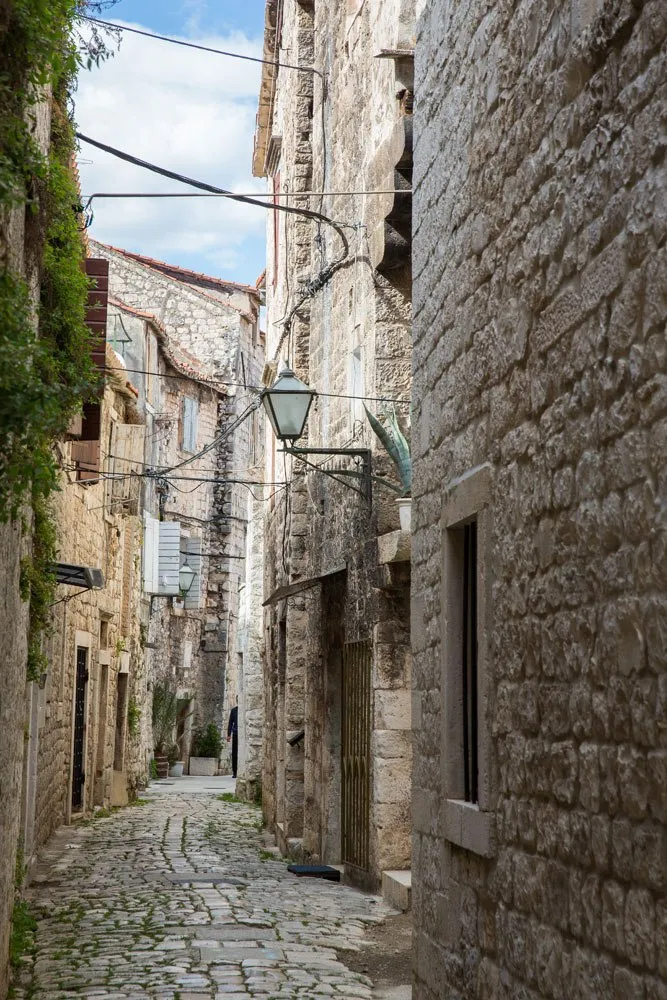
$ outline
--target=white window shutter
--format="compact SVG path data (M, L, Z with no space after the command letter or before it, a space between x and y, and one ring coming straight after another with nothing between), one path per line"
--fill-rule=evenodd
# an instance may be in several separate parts
M144 510L144 533L143 556L143 588L146 593L158 593L159 522Z
M196 452L198 410L198 401L192 397L186 396L183 399L183 439L182 446L184 451L191 453Z
M177 596L179 592L180 546L180 522L172 521L159 522L159 538L158 583L157 594Z
M184 604L185 609L198 609L200 606L201 582L201 568L202 564L201 547L201 538L193 536L187 539L187 545L186 550L188 563L195 573L192 584L189 590L185 595Z

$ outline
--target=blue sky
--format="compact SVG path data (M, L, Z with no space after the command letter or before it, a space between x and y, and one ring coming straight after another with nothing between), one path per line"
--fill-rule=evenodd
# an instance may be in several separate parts
M185 174L237 191L265 191L265 182L251 176L251 153L260 77L260 65L200 52L125 33L118 53L100 68L81 73L74 104L79 131L133 154ZM253 284L264 267L265 212L219 199L95 200L91 235L96 239L206 273ZM265 0L123 0L101 16L135 27L249 55L261 55ZM122 191L151 192L190 190L82 144L79 161L83 193Z
M177 0L122 0L111 11L113 16L120 19L140 22L156 32L168 34L180 34L196 30L212 33L225 34L231 30L241 30L250 37L257 37L262 33L264 20L264 0Z

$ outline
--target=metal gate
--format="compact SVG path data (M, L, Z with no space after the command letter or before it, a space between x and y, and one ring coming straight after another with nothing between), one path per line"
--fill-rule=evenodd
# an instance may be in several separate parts
M88 650L84 647L77 647L76 654L76 676L75 699L72 786L72 810L82 809L83 801L83 786L85 782L84 763L86 688L88 680L87 658Z
M342 861L367 871L369 864L370 745L371 737L371 666L372 658L370 641L343 644L342 693Z

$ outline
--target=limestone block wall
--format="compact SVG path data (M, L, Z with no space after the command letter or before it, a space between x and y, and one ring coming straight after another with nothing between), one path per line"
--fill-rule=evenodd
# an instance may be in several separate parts
M222 301L208 291L190 286L155 269L140 263L119 251L91 240L91 254L108 259L113 280L111 287L127 305L153 313L163 323L168 335L198 359L208 364L216 371L229 375L235 370L237 353L237 332L240 316L250 314L250 307L245 310L226 301Z
M21 778L24 744L23 710L25 701L25 680L27 649L27 620L26 609L20 598L19 587L22 540L22 534L18 523L0 525L0 586L2 594L2 619L5 625L0 631L0 653L3 668L0 672L0 719L6 750L0 769L0 795L3 804L0 810L0 841L4 846L0 858L0 983L9 981L7 971L10 923L14 897L16 851L20 826ZM0 985L0 996L4 996L4 987Z
M313 298L300 305L287 338L279 322L297 304L299 287L341 254L341 241L328 227L287 216L270 220L268 229L267 304L268 356L277 360L289 356L297 374L320 393L309 418L306 446L363 447L372 451L373 472L390 473L391 465L369 428L360 396L395 398L404 425L409 424L410 358L409 249L390 275L379 270L385 254L386 218L395 203L392 195L325 195L320 201L298 196L303 190L368 191L393 189L395 168L406 147L406 118L396 93L404 88L392 58L375 58L386 51L411 45L412 4L369 2L356 5L282 4L280 50L282 59L316 67L328 79L325 98L319 77L279 73L267 136L258 135L256 151L270 138L264 170L274 187L290 194L290 203L318 209L345 225L351 249L345 263ZM345 568L343 592L333 595L324 583L269 608L266 614L266 700L278 721L276 733L266 734L264 777L267 813L306 855L337 863L341 856L341 659L344 642L370 641L373 655L372 746L369 775L372 802L370 882L378 883L381 866L408 867L410 851L410 711L385 713L382 706L389 696L408 708L410 676L406 657L407 601L388 598L379 587L376 536L399 526L392 493L374 490L373 503L301 462L283 459L269 437L266 475L290 481L288 497L277 499L267 518L265 596L277 587ZM359 470L353 459L308 458L328 470ZM305 727L305 744L291 748L286 739ZM387 664L396 657L392 683L385 684ZM367 401L378 414L383 404ZM361 487L361 481L349 478L347 485ZM281 633L285 644L283 664L280 651Z
M46 841L53 830L70 819L74 695L77 644L88 648L89 677L86 698L85 773L83 813L91 811L94 806L111 804L114 769L123 773L122 784L132 793L146 778L146 760L141 728L134 734L127 727L127 711L131 697L142 715L146 715L143 651L141 647L137 596L140 579L141 534L139 517L114 513L109 505L109 481L102 479L85 484L77 482L69 457L70 444L64 443L64 469L61 489L54 498L54 511L58 532L59 561L102 569L105 582L104 589L78 592L69 587L58 587L57 598L67 598L54 607L53 630L45 645L49 665L43 687L36 693L35 713L30 722L29 754L34 755L35 780L25 790L24 842L28 858ZM126 421L126 399L107 387L102 404L101 468L109 468L108 443L112 421ZM118 697L120 672L127 673L127 682L121 682L120 708ZM124 617L122 609L124 595L130 614Z
M252 518L260 509L249 504L249 489L262 481L262 454L257 413L249 413L232 434L224 434L256 399L264 361L263 338L258 329L259 296L253 287L226 285L218 279L198 275L96 244L96 251L110 260L110 286L118 306L132 343L123 349L127 366L140 371L127 373L138 389L149 429L146 465L152 468L170 469L185 463L162 481L162 493L149 480L144 484L143 505L155 517L182 522L183 528L201 539L202 560L200 609L178 609L170 597L155 597L145 611L149 632L149 684L166 683L192 702L193 722L213 723L226 730L228 713L242 687L240 675L245 668L251 677L261 672L258 634L262 629L257 617L248 618L245 610L261 604L261 550L253 540ZM197 451L219 442L194 461L181 447L181 409L184 395L198 399ZM250 697L255 755L261 705L254 694ZM146 336L155 335L154 358L148 358ZM252 559L260 560L259 568L251 569ZM143 372L156 369L156 376Z
M20 596L21 559L27 554L20 523L0 524L0 591L2 595L0 641L0 723L5 749L0 762L0 843L2 847L0 854L0 1000L4 1000L9 981L8 966L10 923L14 900L17 848L19 844L21 817L21 777L24 754L24 731L27 712L26 686L27 638L28 621L27 608ZM17 273L26 280L34 303L39 302L40 261L34 251L35 239L43 221L40 216L28 213L21 206L12 210L5 210L0 221L0 265ZM43 101L33 106L33 138L42 152L47 152L50 144L51 109L50 88L45 88Z
M466 3L429 0L420 19L417 49L413 437L415 480L413 517L414 815L413 900L416 932L415 997L419 1000L500 998L663 998L667 988L665 920L667 794L665 728L665 328L667 297L665 140L667 7L658 2ZM488 834L477 845L452 829L443 788L452 761L443 758L444 589L441 520L446 489L472 469L488 465L488 542L481 555L489 615L484 635L486 706L480 724L488 761Z

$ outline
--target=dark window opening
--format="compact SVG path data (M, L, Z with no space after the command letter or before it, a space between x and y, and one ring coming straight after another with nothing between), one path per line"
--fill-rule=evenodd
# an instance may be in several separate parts
M477 522L473 521L463 527L463 569L462 664L463 752L464 778L464 801L478 803L478 734L477 617Z
M125 723L127 712L128 684L128 675L119 673L117 679L116 724L115 729L114 752L114 761L113 766L115 771L122 771L124 767L125 745L125 738L126 728Z

